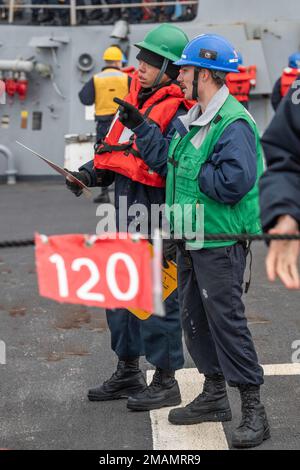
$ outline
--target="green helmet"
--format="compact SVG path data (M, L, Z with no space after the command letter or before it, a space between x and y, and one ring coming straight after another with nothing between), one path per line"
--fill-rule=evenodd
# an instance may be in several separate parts
M184 48L188 44L189 40L185 32L176 26L171 24L164 23L152 29L149 33L147 33L143 41L134 45L141 49L146 49L174 62L180 59L182 53Z

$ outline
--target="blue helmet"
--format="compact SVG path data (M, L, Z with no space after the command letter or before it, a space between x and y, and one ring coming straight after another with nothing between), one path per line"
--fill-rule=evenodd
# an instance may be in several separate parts
M294 68L300 68L300 53L298 52L296 52L289 56L289 67Z
M243 57L241 53L240 52L236 53L238 54L238 65L243 65Z
M239 73L238 69L239 61L238 54L233 45L226 39L222 36L215 34L201 34L188 43L188 44L184 49L180 60L174 63L179 66L191 65L196 67L227 72Z

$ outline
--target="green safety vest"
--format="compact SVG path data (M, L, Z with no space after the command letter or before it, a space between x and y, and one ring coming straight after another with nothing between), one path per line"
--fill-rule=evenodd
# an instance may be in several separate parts
M209 130L200 147L196 149L191 142L194 136L200 131L199 126L193 126L189 132L182 138L177 132L173 138L169 147L168 170L166 186L166 214L175 235L189 232L208 234L220 234L261 233L259 206L258 182L264 168L263 153L257 126L251 116L235 98L229 95L223 105L211 121ZM256 142L257 168L257 178L254 187L237 203L233 205L219 202L211 198L202 192L199 186L198 176L201 171L202 166L209 158L213 154L214 148L224 131L230 124L239 119L244 119L250 126L255 134ZM192 248L212 248L233 245L236 241L205 241L204 243L190 242ZM204 220L196 216L197 210L200 206L203 210ZM190 219L187 225L186 219ZM184 205L186 211L184 216Z

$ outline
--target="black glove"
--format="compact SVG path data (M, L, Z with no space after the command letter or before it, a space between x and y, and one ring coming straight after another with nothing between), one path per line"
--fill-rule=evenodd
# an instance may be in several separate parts
M75 177L88 187L90 182L90 181L85 171L75 172L70 171L66 169L69 173ZM82 193L83 192L81 187L75 183L70 181L66 178L66 182L67 188L73 192L78 198Z
M173 240L167 239L163 239L163 266L166 270L168 267L168 261L176 261L176 255L177 249L176 245Z
M133 129L137 127L144 122L144 118L142 114L132 105L116 97L115 96L114 101L115 102L120 105L119 110L119 119L122 124L126 127L132 130Z
M107 187L111 185L114 181L115 177L115 173L113 171L101 169L95 169L97 177L97 186L103 187Z

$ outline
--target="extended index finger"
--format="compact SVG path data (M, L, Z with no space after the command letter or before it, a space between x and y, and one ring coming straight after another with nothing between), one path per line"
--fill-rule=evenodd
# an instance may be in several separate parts
M117 97L115 97L114 96L113 101L119 105L124 106L126 106L126 102Z

